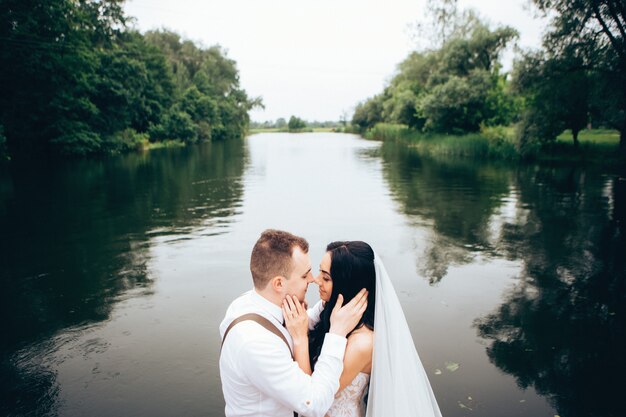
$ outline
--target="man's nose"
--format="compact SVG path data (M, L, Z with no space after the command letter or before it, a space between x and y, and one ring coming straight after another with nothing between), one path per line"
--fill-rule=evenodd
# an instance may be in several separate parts
M315 278L312 273L309 273L307 281L308 283L317 282Z

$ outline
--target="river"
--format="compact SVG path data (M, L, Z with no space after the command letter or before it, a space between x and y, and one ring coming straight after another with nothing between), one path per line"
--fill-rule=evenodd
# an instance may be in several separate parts
M626 346L626 178L600 167L491 163L468 160L423 158L405 145L367 141L354 135L325 133L265 133L234 141L106 158L59 163L15 164L0 173L0 272L2 317L0 414L12 416L221 416L224 406L218 371L219 338L218 326L231 299L252 287L248 266L251 247L264 228L281 228L308 238L314 273L328 241L361 239L371 244L386 264L407 317L419 353L444 416L623 416L622 392ZM315 303L317 289L313 283L306 298Z

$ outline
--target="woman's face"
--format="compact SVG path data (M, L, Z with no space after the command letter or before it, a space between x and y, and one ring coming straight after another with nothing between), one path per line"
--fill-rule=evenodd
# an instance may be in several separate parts
M319 287L319 291L320 299L325 302L329 302L332 292L333 282L330 275L331 259L331 252L326 252L323 257L320 264L320 269L319 274L316 279L316 281Z

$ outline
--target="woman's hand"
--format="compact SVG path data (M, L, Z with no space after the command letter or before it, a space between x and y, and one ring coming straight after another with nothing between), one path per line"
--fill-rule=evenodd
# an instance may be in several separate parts
M303 343L308 344L308 315L305 308L298 300L296 296L288 296L283 300L283 304L282 308L285 321L285 326L289 332L295 344Z

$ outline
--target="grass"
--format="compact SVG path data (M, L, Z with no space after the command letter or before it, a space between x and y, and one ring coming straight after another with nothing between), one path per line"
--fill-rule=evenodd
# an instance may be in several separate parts
M589 144L601 146L607 146L614 147L619 145L619 132L615 130L601 129L586 129L579 132L578 140L582 144ZM570 130L566 130L557 137L557 142L569 143L573 143L572 135Z
M488 127L483 127L480 133L473 133L461 135L431 134L423 133L402 125L379 123L364 134L365 138L385 141L396 140L404 141L423 154L433 156L453 156L488 159L513 160L521 159L515 140L515 128L502 126ZM616 130L594 129L580 131L579 136L580 147L574 147L571 131L564 131L555 142L537 147L529 157L539 160L551 161L556 160L607 163L614 164L623 162L618 153L619 141L619 134Z
M489 128L482 133L474 133L462 135L428 134L416 131L402 125L386 124L378 124L365 134L365 138L380 140L399 140L408 142L410 146L416 149L423 154L434 156L452 156L497 159L520 159L508 128L501 128L497 130Z
M179 140L168 140L156 142L150 142L146 140L142 142L140 146L140 150L145 151L164 148L184 147L186 145L183 141Z
M539 156L540 160L559 160L582 161L589 161L613 164L621 161L617 151L619 147L619 132L614 130L600 129L585 130L579 132L578 140L580 144L578 148L574 147L571 131L567 130L558 136L555 142L544 146Z

